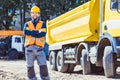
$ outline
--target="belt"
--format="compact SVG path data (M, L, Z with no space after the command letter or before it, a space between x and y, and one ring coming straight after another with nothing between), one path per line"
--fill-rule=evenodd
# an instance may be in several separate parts
M38 46L34 44L32 45L28 45L25 47L34 46L35 46L43 48L42 46Z
M34 45L27 45L26 47L32 46L36 46Z

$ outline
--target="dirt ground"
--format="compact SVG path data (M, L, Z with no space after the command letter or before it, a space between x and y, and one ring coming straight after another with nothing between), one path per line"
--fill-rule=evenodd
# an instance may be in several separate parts
M26 72L26 64L24 60L12 61L4 60L0 60L0 80L25 80L27 79L26 75L27 77ZM62 73L55 71L50 70L49 63L50 62L47 62L48 64L49 73L51 80L120 80L120 68L117 69L117 74L116 78L109 78L109 79L105 77L103 73L99 74L95 73L97 74L86 75L82 75L82 70L80 66L76 66L73 73ZM35 69L38 79L39 80L39 71L36 61L35 63Z

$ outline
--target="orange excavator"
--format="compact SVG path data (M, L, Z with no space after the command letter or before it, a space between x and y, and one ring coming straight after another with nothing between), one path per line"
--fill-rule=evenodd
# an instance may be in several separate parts
M24 35L23 31L19 30L1 30L0 33L0 38L5 37L11 36L14 35L19 35L23 36Z

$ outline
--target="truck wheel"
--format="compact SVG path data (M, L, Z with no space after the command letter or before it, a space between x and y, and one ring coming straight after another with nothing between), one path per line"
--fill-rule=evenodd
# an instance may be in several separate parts
M13 60L18 59L18 51L14 49L12 49L8 51L8 56L10 60Z
M113 53L112 48L111 46L106 46L108 47L105 47L103 59L103 66L106 78L107 77L114 77L116 72L116 70L115 66L116 68L115 63L115 57Z
M68 71L66 72L71 73L74 71L75 64L68 64Z
M56 53L53 51L51 51L49 57L50 66L51 70L57 70L56 63Z
M57 68L59 72L63 72L63 73L67 72L68 68L68 64L66 64L64 63L64 59L63 52L61 51L59 51L57 55Z
M81 65L83 69L83 74L85 75L90 73L91 71L91 66L90 61L87 60L87 52L84 48L82 51L82 52Z

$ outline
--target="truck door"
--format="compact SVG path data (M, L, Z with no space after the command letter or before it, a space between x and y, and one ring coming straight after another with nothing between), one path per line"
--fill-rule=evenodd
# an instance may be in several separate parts
M19 52L23 52L23 45L22 36L14 36L12 39L12 46L10 47L14 48Z

